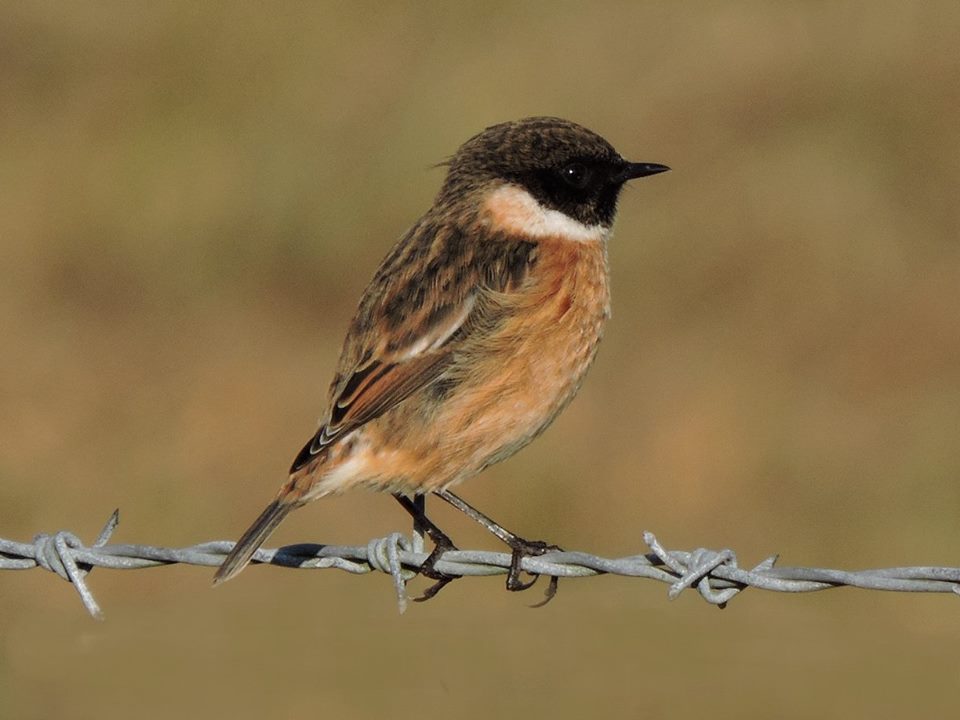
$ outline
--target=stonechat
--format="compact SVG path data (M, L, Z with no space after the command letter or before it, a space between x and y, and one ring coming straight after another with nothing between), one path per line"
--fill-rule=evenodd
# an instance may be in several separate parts
M610 308L607 251L620 191L627 181L668 171L666 165L627 162L599 135L573 122L551 117L536 117L491 126L464 143L449 161L445 180L431 208L398 241L383 260L363 294L345 339L318 431L300 451L276 497L239 540L215 575L215 585L236 575L289 512L313 500L361 486L392 493L428 532L437 547L421 571L440 581L424 597L431 596L450 579L431 569L438 552L454 546L423 514L423 497L433 493L474 518L511 546L514 559L506 586L514 591L531 585L519 581L521 557L553 547L514 536L448 490L518 451L541 433L576 394L595 355Z

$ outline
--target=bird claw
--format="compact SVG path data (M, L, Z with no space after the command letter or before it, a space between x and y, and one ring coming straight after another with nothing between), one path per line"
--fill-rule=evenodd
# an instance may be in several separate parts
M511 545L512 549L511 562L506 582L507 591L517 592L529 589L536 583L541 575L531 572L532 579L525 583L520 577L523 570L521 566L523 558L540 556L550 551L561 550L559 546L540 541L530 541L519 538ZM559 579L555 576L551 576L544 600L531 606L535 608L544 606L556 595Z
M433 550L420 566L418 574L436 581L419 596L413 599L414 602L426 602L434 597L447 585L462 576L446 574L435 569L436 564L446 551L459 550L447 536L434 537L435 545Z

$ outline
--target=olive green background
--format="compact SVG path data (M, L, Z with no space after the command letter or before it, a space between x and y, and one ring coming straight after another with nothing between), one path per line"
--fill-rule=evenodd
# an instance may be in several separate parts
M578 399L545 435L525 451L460 488L465 497L520 533L610 557L642 552L645 528L671 548L732 547L746 565L778 551L782 564L851 568L960 563L960 5L953 3L475 3L3 3L0 13L0 536L20 540L63 527L91 541L114 506L123 512L115 540L175 546L236 537L269 499L318 417L346 323L380 256L431 201L443 175L435 165L487 124L534 114L566 116L602 133L629 159L670 164L674 172L635 183L625 194L610 251L615 309L599 358ZM131 572L96 570L89 579L108 621L88 619L70 586L42 571L0 575L0 718L447 718L528 717L772 718L933 716L954 713L960 670L960 599L946 595L899 595L844 589L798 597L748 590L721 612L689 593L670 603L663 584L612 577L565 581L551 606L529 610L541 590L508 595L499 579L468 579L398 616L388 576L255 568L213 592L210 569L177 567ZM390 497L358 492L297 511L274 539L359 544L410 524ZM466 519L432 502L437 521L464 547L498 548Z

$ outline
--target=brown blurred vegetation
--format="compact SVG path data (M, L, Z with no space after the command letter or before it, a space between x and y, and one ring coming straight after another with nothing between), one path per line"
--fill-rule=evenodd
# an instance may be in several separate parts
M833 566L956 565L960 546L960 211L960 6L956 3L506 3L460 4L31 2L0 5L0 536L19 539L65 527L91 539L115 505L123 512L117 540L172 545L235 537L268 500L316 420L347 320L381 254L430 201L442 177L435 165L473 133L494 122L535 114L567 116L603 133L629 158L670 164L675 172L639 183L626 194L611 251L615 314L596 366L578 400L545 436L520 455L462 488L465 496L517 531L607 556L641 551L641 530L653 529L670 548L733 546L746 564L778 551L786 564ZM960 606L949 597L880 595L848 590L796 598L748 592L721 614L690 595L668 605L664 587L615 578L563 582L558 600L541 612L525 609L537 592L508 597L498 580L467 580L397 618L388 579L256 568L214 593L204 569L174 568L133 573L97 571L91 579L109 622L90 622L69 588L40 571L0 576L0 717L333 717L694 716L708 703L712 717L888 717L949 712L959 674ZM357 493L297 512L275 540L357 543L408 525L390 498ZM437 519L465 546L495 546L467 521L437 508Z

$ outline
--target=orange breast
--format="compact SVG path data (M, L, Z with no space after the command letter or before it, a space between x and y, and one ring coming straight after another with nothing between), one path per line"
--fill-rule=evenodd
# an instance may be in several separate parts
M595 355L609 309L609 290L605 245L601 242L576 242L555 238L540 240L531 282L499 333L488 341L485 351L474 356L476 363L469 382L464 383L442 408L436 421L450 432L441 432L434 471L418 480L432 489L451 484L511 455L539 434L574 396Z
M494 332L460 352L454 371L460 379L454 390L440 401L429 398L429 388L413 395L385 415L359 428L342 457L331 457L319 482L308 475L290 480L304 498L339 492L358 485L396 492L425 492L452 485L513 454L544 430L574 396L595 355L609 308L608 272L604 241L576 241L555 237L539 238L536 259L521 292L502 295L507 317Z

